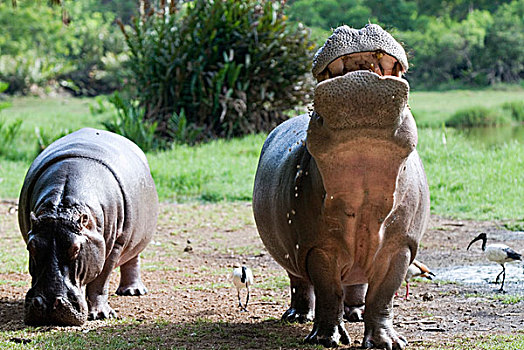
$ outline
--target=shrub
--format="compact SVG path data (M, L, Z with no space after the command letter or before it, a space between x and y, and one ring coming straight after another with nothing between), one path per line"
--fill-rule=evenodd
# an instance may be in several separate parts
M16 152L14 149L13 144L19 135L20 129L22 124L22 120L18 119L10 123L9 123L4 120L0 119L0 155L8 158L12 158L16 157Z
M35 128L36 144L36 152L35 157L40 153L52 143L57 140L72 132L68 129L62 129L57 133L50 133L46 131L42 130L38 127Z
M138 105L137 101L129 101L121 98L120 94L116 92L109 98L109 102L115 107L115 113L111 119L102 123L107 130L121 135L131 140L135 143L145 152L151 150L157 149L160 145L158 140L155 136L155 132L157 128L157 122L152 123L144 120L144 108L139 106Z
M202 130L201 138L228 137L269 130L286 118L284 112L301 103L308 90L305 75L310 69L313 46L309 41L307 30L301 26L288 27L280 1L268 0L257 1L253 0L243 1L230 0L214 1L198 0L184 3L183 7L166 13L162 10L153 11L151 2L142 0L142 8L146 8L146 15L136 20L131 30L124 30L130 50L130 66L135 76L136 97L145 111L146 120L158 123L159 132L164 138L170 139L169 121L175 113L179 117L183 113L190 128Z
M63 3L72 19L68 26L63 25L59 8L50 7L45 4L35 4L31 2L20 2L18 7L14 8L10 3L0 2L0 27L2 31L0 38L0 79L10 84L7 94L19 93L26 94L35 92L35 88L58 88L58 81L61 86L77 95L93 95L103 93L109 93L122 87L124 69L122 68L127 56L122 53L125 47L125 42L117 26L112 25L115 16L112 12L97 11L97 0L87 0L80 2Z
M502 109L511 115L512 119L518 122L524 122L524 101L510 101L512 102L507 102L502 105Z
M11 106L11 103L3 100L3 96L2 93L8 89L9 85L10 84L0 81L0 111Z
M454 113L446 122L446 126L457 127L467 127L490 126L509 124L511 123L511 119L506 113L502 113L497 109L493 109L480 106L460 110Z

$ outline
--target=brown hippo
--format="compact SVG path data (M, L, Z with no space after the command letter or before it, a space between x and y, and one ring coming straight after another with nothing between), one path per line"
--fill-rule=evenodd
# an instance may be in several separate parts
M134 143L123 137L110 132L86 128L64 137L51 144L35 159L27 173L19 199L19 225L29 253L29 270L33 281L25 300L25 322L30 325L82 325L86 319L100 319L114 317L115 313L108 304L108 288L109 276L114 268L120 266L121 277L117 295L143 295L148 291L140 280L139 255L149 242L156 227L158 207L158 197L145 155Z
M359 31L346 26L338 27L315 56L312 71L318 82L315 89L313 110L307 115L298 116L283 123L271 132L263 146L255 179L253 201L254 216L261 239L274 259L288 271L291 290L291 306L283 315L283 320L303 322L314 318L314 326L306 341L330 347L342 342L347 345L350 341L342 319L361 320L364 306L365 331L363 344L366 348L379 347L403 349L408 342L393 329L392 300L417 252L419 240L426 229L430 206L428 185L422 164L416 149L417 129L408 105L409 84L400 75L409 68L405 52L399 43L378 25L368 25Z

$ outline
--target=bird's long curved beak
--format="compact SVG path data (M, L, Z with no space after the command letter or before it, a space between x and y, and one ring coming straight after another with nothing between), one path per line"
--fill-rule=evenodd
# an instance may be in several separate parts
M477 241L482 240L485 242L485 240L483 236L481 235L478 236L470 242L467 248L468 251L470 247L470 246Z

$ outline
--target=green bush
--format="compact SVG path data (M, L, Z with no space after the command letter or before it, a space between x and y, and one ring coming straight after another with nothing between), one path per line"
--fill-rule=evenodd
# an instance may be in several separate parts
M62 129L56 133L51 133L43 130L36 126L35 130L36 144L36 148L35 157L40 153L52 143L57 140L71 133L70 129Z
M56 89L60 86L78 95L92 95L111 92L121 87L125 77L124 63L128 57L123 53L126 44L117 26L113 25L115 15L110 12L97 11L96 0L87 0L80 2L65 2L64 4L72 20L67 27L62 22L61 8L21 1L16 9L10 3L0 2L0 27L2 31L0 38L0 80L9 82L9 88L6 92L10 94L19 93L24 94L46 92L47 88Z
M147 120L158 123L158 133L165 138L170 139L169 122L174 114L180 116L183 112L189 128L202 130L200 138L229 137L269 130L286 118L284 112L302 103L308 91L305 75L310 69L314 47L309 40L307 30L301 26L289 27L279 1L261 0L238 1L234 0L213 1L198 0L186 3L180 8L167 14L163 10L145 12L150 14L136 20L131 30L124 30L130 50L130 65L135 79L136 97L145 111ZM148 1L142 1L142 8L151 9L153 5Z
M13 122L9 123L7 121L0 119L0 156L5 157L11 159L16 157L16 150L12 147L19 134L22 123L21 119L14 120Z
M507 113L502 113L499 109L495 109L479 106L460 110L454 113L446 122L446 126L455 127L468 127L491 126L502 125L511 123L511 118Z
M160 147L159 141L155 136L157 125L156 121L152 123L144 120L144 108L139 106L137 101L129 101L121 98L120 94L116 92L109 98L109 102L115 107L115 113L111 119L102 123L107 130L121 135L131 140L139 146L144 152L156 149Z
M502 109L508 113L510 114L512 119L518 122L524 122L524 101L510 101L512 102L507 102L502 105Z
M9 86L9 84L5 82L0 81L0 111L11 106L11 103L7 101L4 101L3 95L2 94Z

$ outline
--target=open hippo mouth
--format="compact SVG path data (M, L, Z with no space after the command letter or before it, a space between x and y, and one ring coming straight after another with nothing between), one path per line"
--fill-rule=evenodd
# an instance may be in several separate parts
M394 130L402 123L403 112L407 105L409 90L409 83L400 76L408 69L407 59L404 49L392 36L377 25L368 25L359 30L344 26L337 28L315 55L312 72L318 83L315 88L314 103L314 111L317 119L326 127L332 130L343 129L385 129Z
M345 74L356 71L368 71L373 72L380 76L391 76L400 77L404 70L400 62L394 57L381 50L379 50L372 52L358 52L345 55L337 58L329 63L325 69L320 73L316 77L319 82L336 77L345 75Z

